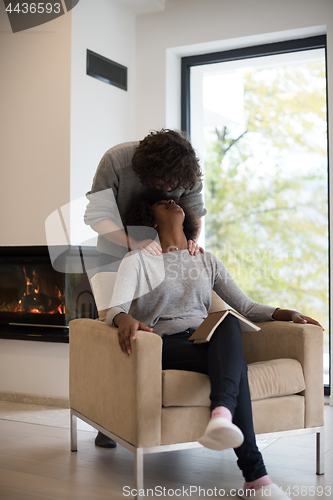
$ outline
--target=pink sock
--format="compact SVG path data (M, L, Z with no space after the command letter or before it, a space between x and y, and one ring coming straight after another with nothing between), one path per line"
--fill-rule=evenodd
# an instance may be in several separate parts
M270 484L272 484L272 482L268 475L266 475L259 478L254 481L250 482L245 482L244 486L244 490L248 489L252 489L256 490L262 487L263 486Z
M231 422L232 420L232 415L230 411L227 407L222 406L218 406L220 407L217 407L212 411L211 418L221 417L225 418Z

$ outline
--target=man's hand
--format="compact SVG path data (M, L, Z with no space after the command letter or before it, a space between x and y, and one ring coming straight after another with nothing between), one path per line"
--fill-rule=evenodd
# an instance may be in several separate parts
M136 241L130 238L130 242L129 240L131 250L140 249L145 253L149 253L156 256L157 255L161 255L162 251L162 249L160 245L156 241L149 239L144 240L140 241Z
M122 351L126 356L130 355L132 351L131 344L131 340L136 340L137 331L142 330L152 332L152 328L147 327L146 325L134 319L130 314L120 313L115 316L114 320L114 324L118 327L118 340L120 347Z
M198 245L198 243L193 240L188 240L188 250L191 256L196 256L200 253L198 252L204 253L204 249Z

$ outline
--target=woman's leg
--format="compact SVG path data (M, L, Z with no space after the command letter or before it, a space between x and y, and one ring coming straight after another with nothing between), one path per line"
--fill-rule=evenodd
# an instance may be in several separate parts
M209 374L211 383L211 410L221 405L226 407L232 412L234 424L240 428L244 435L244 442L239 448L235 449L238 459L238 463L247 483L266 474L266 472L261 455L256 445L253 427L252 411L247 376L247 367L243 357L242 339L238 320L232 316L228 316L217 329L209 342L202 344L196 344L188 341L190 334L185 332L165 337L163 341L162 362L163 369L176 369L192 371Z
M207 353L208 343L200 344L195 344L191 341L188 340L195 329L171 335L167 335L163 337L162 362L162 370L173 369L191 371L208 374Z
M233 416L233 423L240 428L244 436L244 443L234 450L238 458L238 465L242 471L246 481L250 482L267 474L263 461L262 456L257 447L253 426L252 409L248 384L247 365L244 359L241 330L237 319L229 315L218 328L210 341L210 347L208 351L208 366L212 389L211 395L212 405L212 410L218 406L225 406L230 410Z
M224 406L228 408L233 416L234 415L238 396L243 363L243 351L241 331L238 320L233 316L229 315L225 319L217 328L208 344L207 354L208 372L211 383L211 410L219 406Z
M263 460L262 456L257 446L256 441L253 424L252 409L247 373L248 369L245 360L243 360L242 369L239 386L239 391L237 399L237 403L234 414L233 419L234 424L238 426L242 430L244 437L244 441L242 445L234 450L238 458L237 464L242 471L246 482L250 482L267 475L266 469Z

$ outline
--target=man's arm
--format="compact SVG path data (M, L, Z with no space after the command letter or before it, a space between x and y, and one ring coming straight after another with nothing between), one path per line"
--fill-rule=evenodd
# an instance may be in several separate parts
M197 222L198 230L194 241L196 241L197 242L199 238L201 231L202 224L201 220L202 219L198 217L196 221Z
M205 216L207 212L204 206L202 194L203 183L200 180L193 189L184 192L181 196L181 200L184 200L187 204L191 206L195 212L196 216L196 221L198 229L194 240L189 240L188 245L188 249L191 255L198 255L201 251L203 254L204 250L196 243L200 235L202 226L201 217Z
M192 189L184 192L181 196L181 200L184 200L188 205L192 206L198 218L200 218L206 215L207 211L204 206L202 193L203 185L201 181L196 184L196 186Z
M110 241L124 247L129 247L127 239L128 238L124 230L122 229L116 224L110 220L106 219L91 225L92 229Z
M134 239L130 236L122 229L115 223L110 220L106 219L91 225L92 229L105 238L112 242L131 250L142 249L145 253L147 251L153 255L161 255L161 248L158 242L153 240L149 239L138 241Z
M197 218L197 222L198 230L196 236L194 240L188 240L188 250L191 255L197 256L200 252L203 253L204 253L204 249L198 245L197 241L200 235L201 229L201 218Z

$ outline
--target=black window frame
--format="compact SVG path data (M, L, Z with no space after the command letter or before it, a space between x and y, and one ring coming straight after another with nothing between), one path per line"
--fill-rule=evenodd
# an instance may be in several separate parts
M181 62L181 130L191 137L191 67L217 63L269 56L324 48L325 52L326 76L327 83L327 36L324 34L315 36L257 45L222 51L182 57ZM330 223L330 195L329 150L328 109L327 107L327 169L328 191L328 262L329 284L331 274ZM331 392L330 388L332 384L331 375L331 341L332 333L330 328L329 337L329 372L330 374L329 385L324 384L324 394L329 396ZM329 325L331 325L331 286L329 285ZM328 95L326 95L326 103L328 103Z

